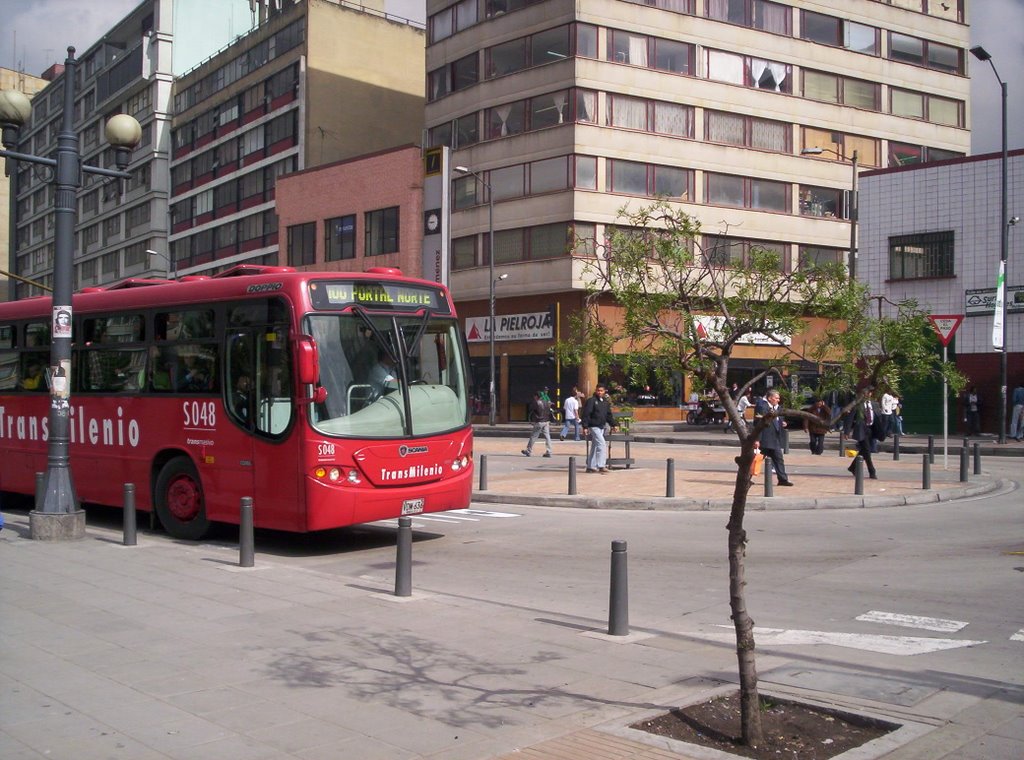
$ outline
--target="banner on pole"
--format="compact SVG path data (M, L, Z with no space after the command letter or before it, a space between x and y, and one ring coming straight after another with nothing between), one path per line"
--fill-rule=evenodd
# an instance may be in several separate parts
M1003 320L1005 292L1005 261L1000 261L997 279L996 292L996 299L993 322L992 339L993 348L998 351L1004 350L1004 340L1005 334Z

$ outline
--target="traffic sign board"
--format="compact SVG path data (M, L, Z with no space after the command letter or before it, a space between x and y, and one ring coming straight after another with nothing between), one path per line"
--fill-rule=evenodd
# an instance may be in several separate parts
M928 317L942 345L947 347L963 320L963 315L929 315Z

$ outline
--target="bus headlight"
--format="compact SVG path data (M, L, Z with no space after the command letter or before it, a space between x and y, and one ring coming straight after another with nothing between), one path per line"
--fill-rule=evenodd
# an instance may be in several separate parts
M336 467L317 466L313 472L314 476L319 480L327 480L331 482L336 482L340 480L341 476L341 471Z
M451 465L451 469L456 472L468 466L469 460L467 456L462 456L454 459Z
M358 471L355 469L350 469L347 474L347 481L352 484L357 484L361 482Z

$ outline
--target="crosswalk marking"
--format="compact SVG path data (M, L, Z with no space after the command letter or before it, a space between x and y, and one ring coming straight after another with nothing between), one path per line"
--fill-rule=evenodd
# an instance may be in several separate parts
M890 625L934 631L944 633L955 633L967 626L969 622L917 616L873 610L856 617L856 620L864 622L872 622Z
M1017 641L1024 641L1024 629L1020 629L1016 634L1011 635L1010 640Z
M436 522L452 524L463 522L478 522L482 519L497 519L520 518L522 514L501 512L496 511L469 508L465 509L457 509L440 512L412 515L413 521L413 526L421 526L426 522ZM397 518L376 521L372 524L391 527L397 526Z
M907 656L973 646L988 643L982 640L959 640L939 638L894 636L803 630L791 630L755 627L754 632L758 647L809 645L824 644L899 656ZM726 641L732 640L734 633L698 633L686 635Z

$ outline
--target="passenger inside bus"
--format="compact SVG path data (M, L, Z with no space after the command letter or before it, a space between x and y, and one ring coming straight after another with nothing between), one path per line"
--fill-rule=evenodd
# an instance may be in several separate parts
M178 385L178 390L185 392L201 392L213 390L212 369L209 362L206 358L190 352L183 355L184 366L185 372Z
M32 361L26 367L25 374L20 383L20 387L25 390L36 391L45 390L42 367L39 363Z
M171 391L171 381L170 372L165 358L157 346L151 346L148 353L148 362L139 379L139 388L151 391Z
M241 375L237 378L232 399L233 410L238 418L247 422L250 418L250 405L252 385L249 375Z

